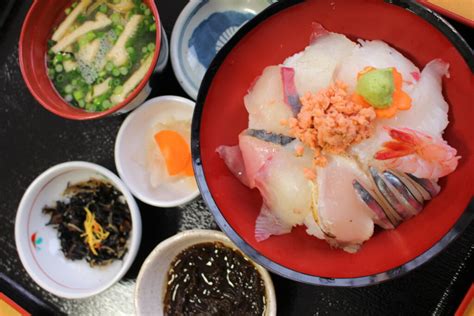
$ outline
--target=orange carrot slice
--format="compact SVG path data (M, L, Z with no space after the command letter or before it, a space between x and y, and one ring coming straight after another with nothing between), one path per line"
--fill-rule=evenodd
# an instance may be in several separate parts
M365 100L362 96L356 93L354 93L351 98L352 102L359 104L365 107L371 107L371 105L367 102Z
M368 72L377 69L371 66L368 66L366 67L361 71L357 74L357 79L358 79L364 74Z
M403 80L402 76L400 72L398 72L396 68L392 68L392 70L394 81L395 90L401 90L402 88Z
M184 170L184 174L187 176L194 176L194 173L192 165L192 160L190 160L188 164Z
M398 108L392 101L392 103L389 108L380 109L374 108L375 112L377 117L382 118L390 118L394 116L397 112Z
M395 90L393 94L393 99L392 104L395 104L399 110L406 110L410 109L412 105L411 102L412 101L409 95L403 91L401 90Z

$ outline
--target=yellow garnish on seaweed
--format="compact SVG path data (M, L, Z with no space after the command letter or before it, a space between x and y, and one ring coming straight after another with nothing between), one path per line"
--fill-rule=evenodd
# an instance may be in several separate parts
M87 206L84 209L86 213L86 218L84 222L84 227L85 233L82 234L81 237L85 237L85 241L88 245L94 255L98 255L96 249L100 248L102 242L109 236L109 232L105 231L99 223L95 219L95 215L91 212Z

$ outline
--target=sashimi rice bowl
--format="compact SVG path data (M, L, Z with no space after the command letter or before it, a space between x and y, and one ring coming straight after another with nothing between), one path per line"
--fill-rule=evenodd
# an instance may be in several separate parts
M290 279L313 284L339 286L364 286L392 279L416 268L438 254L468 226L474 216L471 208L466 209L473 195L472 153L474 149L471 126L474 59L471 48L442 18L414 2L306 0L275 3L241 28L216 56L203 80L193 116L191 148L196 179L202 195L221 229L251 258L269 270Z
M461 157L443 138L443 133L448 124L449 105L443 97L442 77L449 78L449 64L441 59L433 59L420 69L408 58L381 40L351 40L342 34L331 32L318 23L314 23L309 46L302 51L287 58L282 64L267 66L249 89L243 100L248 114L248 127L240 133L237 144L224 144L216 149L231 172L247 187L258 189L263 199L261 210L255 222L255 240L261 242L275 235L289 234L295 226L305 225L307 234L326 241L333 247L351 253L357 252L373 235L377 226L386 230L392 230L422 211L425 201L435 198L441 189L437 181L455 171Z

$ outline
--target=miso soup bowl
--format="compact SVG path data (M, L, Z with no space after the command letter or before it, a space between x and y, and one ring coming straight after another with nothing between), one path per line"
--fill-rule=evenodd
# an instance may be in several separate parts
M46 56L47 50L47 43L52 35L52 31L65 17L65 9L72 4L72 0L34 0L27 14L22 27L19 44L19 61L22 74L28 88L37 101L45 108L56 115L73 120L83 120L101 118L115 113L126 112L143 103L150 93L151 89L148 83L155 67L160 53L161 31L160 19L154 0L142 0L150 9L155 17L156 25L156 48L150 68L138 86L129 95L124 101L105 111L99 112L88 112L68 104L57 92L47 74Z

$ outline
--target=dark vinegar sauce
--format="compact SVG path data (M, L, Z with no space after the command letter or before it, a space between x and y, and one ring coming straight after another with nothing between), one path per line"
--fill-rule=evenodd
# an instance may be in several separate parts
M168 280L164 304L164 315L265 315L265 286L260 274L254 265L239 252L225 246L220 242L214 243L201 243L188 248L179 254L171 264L168 274Z

